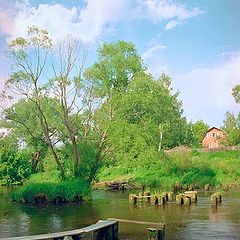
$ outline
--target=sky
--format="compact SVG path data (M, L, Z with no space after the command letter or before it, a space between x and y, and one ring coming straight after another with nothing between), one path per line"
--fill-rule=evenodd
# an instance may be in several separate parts
M67 34L71 34L83 42L89 50L87 64L92 65L97 58L96 49L104 42L114 42L118 40L132 41L135 45L144 62L152 74L157 78L163 71L171 77L174 91L180 91L179 98L183 103L184 114L188 120L194 122L201 119L210 126L222 127L226 111L238 113L240 108L234 101L231 92L233 86L240 83L240 0L234 0L98 0L0 0L0 91L3 87L4 83L11 71L11 64L7 56L7 46L10 41L18 36L24 36L27 26L35 25L47 28L52 38L56 40Z

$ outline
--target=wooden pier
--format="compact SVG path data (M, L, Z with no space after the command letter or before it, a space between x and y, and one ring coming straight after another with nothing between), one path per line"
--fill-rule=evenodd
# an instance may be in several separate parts
M118 240L118 221L112 220L100 220L95 224L79 229L61 232L46 234L19 237L9 238L4 238L4 240L73 240L71 239L78 240L82 239L84 240L84 236L89 235L90 233L91 237L90 239L97 240Z
M4 240L78 240L83 239L90 240L119 240L118 233L118 224L119 222L131 224L139 224L147 226L147 234L148 240L165 240L165 224L161 223L148 222L144 221L140 221L121 219L108 218L107 220L100 220L95 224L79 229L61 232L46 234L19 237L9 238L4 238Z

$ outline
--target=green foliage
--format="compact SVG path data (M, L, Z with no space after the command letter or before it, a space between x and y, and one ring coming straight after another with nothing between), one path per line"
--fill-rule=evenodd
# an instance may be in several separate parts
M225 133L227 138L226 143L231 146L237 145L240 144L240 113L235 117L233 113L227 112L226 115L226 119L225 117L223 129Z
M207 184L217 187L222 186L225 184L240 184L240 151L234 151L199 153L183 150L170 155L161 154L147 160L145 164L139 161L137 165L135 161L135 168L131 168L124 162L114 167L105 167L100 171L99 178L101 180L126 180L130 179L144 186L153 187L159 187L163 189L170 190L177 183L184 185L189 185L194 184L203 188Z
M143 66L142 61L133 43L129 42L122 41L118 41L115 43L104 43L98 50L98 60L92 67L88 68L85 72L85 77L90 80L94 82L95 90L95 94L100 97L109 96L111 95L112 90L126 91L130 80L132 76L144 69Z
M11 128L13 134L17 140L23 142L31 155L33 173L37 169L40 173L31 177L30 182L38 182L41 177L51 182L58 181L57 167L64 179L80 178L90 182L95 178L101 166L117 169L124 174L130 176L135 175L137 181L150 185L166 184L171 185L175 180L186 183L194 181L201 175L207 176L207 182L210 177L216 178L210 167L194 166L191 157L181 155L178 159L165 156L160 150L173 148L183 144L193 147L199 147L201 139L208 126L201 121L189 124L183 114L182 103L178 99L179 93L172 90L170 77L163 72L157 80L147 73L144 64L133 43L121 41L113 43L104 43L98 50L98 60L84 72L84 80L81 75L84 63L84 56L79 55L80 45L72 37L61 42L58 50L53 49L53 57L58 60L53 65L53 75L47 80L42 79L49 72L48 63L52 41L48 34L47 30L33 26L28 28L28 38L16 38L10 45L10 55L13 61L14 70L7 84L11 90L15 90L24 97L11 107L5 110L5 126ZM187 180L181 179L181 176L186 176ZM173 180L167 179L170 174ZM53 177L47 175L53 172ZM155 173L156 168L159 172Z
M235 99L236 102L239 103L240 103L240 84L237 84L232 90L232 94Z
M61 181L61 177L59 171L55 170L48 170L44 172L34 173L36 174L31 174L30 178L27 180L27 184L36 183L57 183Z
M30 176L31 170L29 160L29 154L25 151L20 151L14 147L14 145L9 142L8 143L9 139L5 138L0 140L0 180L2 184L7 184L7 185L11 184L20 183L25 179L26 179Z
M69 180L64 182L56 183L33 183L25 185L18 190L12 193L12 200L20 202L21 201L29 203L33 203L36 201L35 199L38 194L44 195L46 197L47 201L52 202L58 198L60 198L64 200L65 201L73 201L76 199L81 199L82 197L86 197L90 192L90 187L88 183L86 181L82 180Z
M77 178L84 179L89 182L90 182L95 178L100 166L97 164L101 164L97 162L96 161L96 146L90 142L86 141L82 141L78 146L78 151L80 158L80 162L78 170ZM63 162L66 172L66 178L72 178L74 169L73 164L73 154L72 145L68 144L66 144L60 149L62 157L63 158L68 160Z

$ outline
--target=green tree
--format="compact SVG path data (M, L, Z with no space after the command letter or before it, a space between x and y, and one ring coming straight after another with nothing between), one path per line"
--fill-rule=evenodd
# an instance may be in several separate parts
M99 104L94 104L98 106L94 109L89 108L89 120L91 117L93 124L93 129L96 138L97 144L96 163L99 163L106 155L112 151L111 144L107 143L109 132L112 127L116 117L116 110L121 102L122 95L127 92L129 83L134 76L140 72L144 71L145 68L139 55L136 50L134 44L130 42L119 41L115 43L104 43L98 50L98 60L90 67L85 72L85 78L89 81L88 85L92 87L92 95Z
M9 108L4 109L3 113L4 115L4 119L1 123L2 126L11 129L11 135L15 137L21 145L24 145L24 148L28 149L32 156L31 167L32 165L32 173L36 172L37 167L39 162L45 157L47 153L48 147L45 140L44 133L41 127L40 119L36 113L37 112L36 105L32 101L25 99L21 99ZM59 116L59 113L54 109L58 103L55 99L51 98L44 97L44 99L41 99L42 105L43 110L49 124L49 127L51 134L56 136L56 132L57 132L61 123ZM60 137L59 135L58 138L53 144L54 145L59 141Z
M19 95L21 99L22 98L29 99L27 100L32 101L36 108L36 114L40 121L40 125L43 132L45 141L49 148L61 173L62 177L64 177L64 170L60 160L53 142L54 140L48 121L43 109L43 105L42 100L45 95L45 89L41 86L41 82L44 78L43 74L47 64L49 54L52 47L52 41L46 29L41 28L34 26L28 28L28 38L19 37L12 41L9 46L10 58L13 64L13 72L10 77L6 83L6 87L14 93Z
M0 139L0 182L3 184L7 184L7 185L15 183L20 183L25 179L26 179L30 176L31 170L30 163L28 160L29 156L27 152L23 151L24 150L20 151L19 150L16 143L12 137L7 136L7 137Z
M240 103L240 84L236 85L232 90L232 94L235 99L236 102L239 103Z
M63 124L65 128L66 138L70 141L72 146L71 148L73 152L74 172L75 177L79 176L78 175L79 169L81 167L80 162L80 153L78 149L78 143L83 141L83 137L84 133L80 137L80 132L84 132L83 123L84 119L80 119L83 120L79 122L81 113L86 107L89 102L88 95L88 89L86 85L84 89L84 82L82 76L82 74L86 57L86 52L78 40L77 40L69 36L64 39L58 42L57 51L53 58L57 58L57 61L52 61L53 78L48 81L46 90L47 89L50 93L54 94L55 98L59 101L59 106L60 120Z
M71 142L73 154L74 172L76 178L78 173L80 158L80 153L77 146L78 142L82 139L79 135L84 135L85 126L82 112L85 111L88 101L86 98L88 96L87 87L83 90L83 80L82 75L86 54L80 43L75 39L70 36L62 40L59 40L58 45L52 48L52 40L48 34L47 30L34 26L28 28L28 37L24 38L20 37L12 41L10 45L10 54L14 67L14 71L7 83L9 89L20 95L20 97L32 102L33 106L32 110L36 115L39 120L43 140L48 147L55 160L58 168L63 178L65 177L65 173L63 163L67 159L61 159L58 150L56 146L56 142L66 143ZM43 102L52 100L51 109ZM55 119L55 123L52 121L51 112Z
M193 145L197 147L200 147L201 146L201 142L203 138L205 133L206 133L209 128L209 126L201 120L199 120L195 123L194 123L192 127L194 139L193 140Z
M119 99L118 107L115 110L115 118L109 131L106 143L110 148L109 154L107 156L108 164L125 166L133 170L141 166L145 169L152 164L153 158L158 161L159 159L161 149L171 148L183 144L184 139L182 127L184 123L182 115L182 110L181 103L177 98L179 93L173 93L171 87L171 80L166 74L162 74L159 79L155 79L150 75L143 72L138 72L131 80L129 84L128 89ZM166 164L160 161L159 161L160 164Z
M226 135L227 139L227 144L230 145L236 145L240 144L240 113L235 117L233 113L227 112L225 116L226 116L225 120L224 121L224 126L222 127Z

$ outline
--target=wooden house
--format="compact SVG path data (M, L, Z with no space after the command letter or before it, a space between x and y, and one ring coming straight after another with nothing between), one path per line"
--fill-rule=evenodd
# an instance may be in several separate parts
M224 141L225 141L225 135L223 131L215 127L212 127L206 132L202 140L202 147L205 148L210 148L208 149L214 148L218 148L222 146Z

